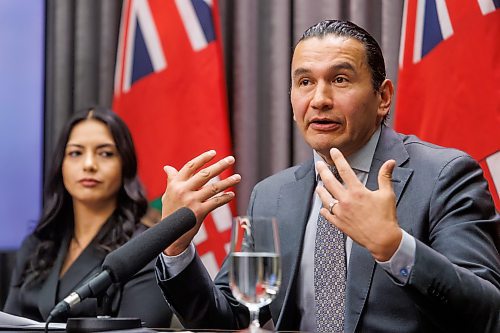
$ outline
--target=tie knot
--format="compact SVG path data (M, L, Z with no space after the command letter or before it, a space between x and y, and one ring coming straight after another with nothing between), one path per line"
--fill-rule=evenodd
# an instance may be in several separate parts
M341 178L339 173L336 167L335 166L331 166L329 165L328 167L335 177L339 182L343 183L342 178Z

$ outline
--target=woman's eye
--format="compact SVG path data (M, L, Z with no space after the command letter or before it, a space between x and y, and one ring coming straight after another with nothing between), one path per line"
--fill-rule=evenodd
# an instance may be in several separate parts
M66 154L71 157L76 157L81 155L81 152L79 151L70 151Z
M110 157L114 156L114 152L108 151L103 151L99 153L100 156L105 157Z

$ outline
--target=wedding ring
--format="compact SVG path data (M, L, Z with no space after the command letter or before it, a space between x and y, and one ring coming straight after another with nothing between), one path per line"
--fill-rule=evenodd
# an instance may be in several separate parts
M339 201L334 199L333 201L329 203L329 211L331 215L334 215L333 210L334 207L338 202Z

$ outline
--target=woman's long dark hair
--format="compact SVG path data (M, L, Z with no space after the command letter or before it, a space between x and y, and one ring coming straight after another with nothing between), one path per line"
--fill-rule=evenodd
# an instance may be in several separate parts
M145 197L143 188L137 176L137 160L134 146L131 135L127 127L117 114L107 108L99 107L93 107L74 114L63 129L54 151L51 168L45 186L45 200L43 214L33 233L39 242L32 256L28 261L20 284L28 284L45 280L54 264L63 236L68 233L73 233L74 223L72 198L64 186L62 174L62 166L68 139L74 126L87 119L94 119L103 123L109 128L122 161L122 184L118 194L117 206L109 221L100 230L94 241L100 249L106 253L111 251L129 240L147 209L147 201Z

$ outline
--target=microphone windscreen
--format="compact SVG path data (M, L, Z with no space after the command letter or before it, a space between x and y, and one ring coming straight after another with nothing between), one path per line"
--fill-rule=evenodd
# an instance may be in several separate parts
M159 223L135 237L117 249L109 253L104 260L102 267L110 272L112 278L114 283L127 281L157 256L166 248L188 231L196 225L196 218L194 214L190 209L184 207L179 209L159 222Z

